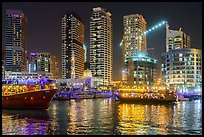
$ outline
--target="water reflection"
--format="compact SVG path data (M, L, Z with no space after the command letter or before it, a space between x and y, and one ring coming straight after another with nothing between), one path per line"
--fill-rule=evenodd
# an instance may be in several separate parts
M170 121L171 117L169 117L171 112L172 112L172 106L158 105L150 105L132 104L119 104L118 109L118 118L119 120L118 127L121 134L135 135L135 134L139 135L144 134L167 134L167 127Z
M156 135L179 134L201 134L202 130L202 116L201 104L199 101L195 102L180 102L176 104L162 105L148 105L134 104L130 104L120 103L118 106L118 134L137 135Z
M126 135L152 135L181 134L202 134L202 102L198 100L197 101L183 102L178 102L177 104L165 105L155 105L133 104L129 104L117 102L111 99L86 99L84 100L58 101L52 101L52 102L48 110L2 110L2 134L7 135L71 135L115 135L119 134Z
M50 134L50 132L52 128L51 126L52 126L47 110L25 110L4 110L3 108L2 113L2 133L8 135L39 135Z
M53 126L56 127L54 134L70 134L75 135L84 134L82 135L91 134L113 134L114 122L114 113L115 106L112 106L116 103L113 100L109 99L100 99L96 100L90 99L84 99L86 100L82 100L60 101L53 101L56 102L52 104L49 109L50 113L51 119L53 119Z

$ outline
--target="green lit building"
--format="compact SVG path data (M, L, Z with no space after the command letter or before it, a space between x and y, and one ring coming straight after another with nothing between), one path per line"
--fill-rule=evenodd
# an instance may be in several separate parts
M129 86L140 85L150 85L154 83L155 81L156 76L157 60L149 57L146 53L142 52L136 52L132 58L128 58L127 69L128 67L127 82Z

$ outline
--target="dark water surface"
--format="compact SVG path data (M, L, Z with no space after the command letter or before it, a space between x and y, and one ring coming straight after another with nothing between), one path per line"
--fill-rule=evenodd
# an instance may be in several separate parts
M69 134L92 135L119 135L117 134L126 135L156 135L179 134L202 135L202 100L198 100L185 102L178 102L175 104L163 105L159 104L155 105L147 104L149 105L139 104L121 103L110 98L111 99L86 99L80 100L62 101L58 101L54 100L52 101L48 110L10 110L2 109L2 135L65 135Z

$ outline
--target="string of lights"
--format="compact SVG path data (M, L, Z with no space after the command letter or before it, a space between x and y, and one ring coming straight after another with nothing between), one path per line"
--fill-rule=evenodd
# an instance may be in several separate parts
M168 23L166 22L168 21L163 21L159 23L151 28L144 32L140 35L136 37L136 40L140 37L158 28ZM120 48L122 45L123 39L120 44Z

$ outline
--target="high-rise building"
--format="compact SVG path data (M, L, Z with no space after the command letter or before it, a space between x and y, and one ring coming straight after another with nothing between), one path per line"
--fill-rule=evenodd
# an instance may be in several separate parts
M187 36L181 29L181 27L178 31L176 30L169 30L169 27L167 23L166 25L166 52L162 53L162 79L163 83L164 83L171 86L175 86L178 90L183 92L194 91L201 87L202 83L202 51L198 49L193 48L189 48L191 47L190 38L190 36Z
M130 73L128 67L128 61L132 62L131 61L134 57L135 59L135 54L142 52L145 54L147 50L146 38L146 34L143 33L146 31L146 22L142 15L136 14L131 14L133 15L128 15L123 17L123 21L124 31L121 44L122 48L122 64L123 68L122 73L122 79L123 81L127 81L127 79L130 83L130 79L128 78L130 75Z
M83 76L84 68L84 51L83 47L84 43L84 24L79 16L74 13L70 12L68 13L66 13L62 18L62 79L66 79L71 78L71 73L73 78L79 78Z
M202 51L198 49L192 48L184 48L182 49L177 49L169 50L169 52L166 52L162 54L162 79L165 84L172 86L176 86L178 90L183 91L189 91L186 89L189 89L191 87L201 87L202 83ZM193 91L195 90L190 90Z
M146 30L146 24L147 24L145 20L142 15L136 14L131 14L133 15L128 15L123 17L124 34L123 38L124 42L123 44L124 48L124 61L127 62L127 58L131 58L137 52L141 52L139 51L146 52L147 47L146 44L146 34L142 35Z
M51 72L53 79L59 79L59 64L57 59L56 56L52 55L51 56L51 66L50 64L51 68Z
M50 53L46 52L47 53L37 53L37 72L43 72L50 73L50 55L51 57Z
M113 69L112 62L112 50L113 46L112 41L112 20L111 13L107 11L106 10L106 9L99 7L95 7L97 8L93 8L93 10L90 23L90 69L92 72L93 77L101 77L103 80L103 84L107 85L111 83L112 79L112 73Z
M167 52L172 49L176 49L189 48L191 47L190 38L191 37L187 35L182 31L181 27L179 30L171 30L170 31L169 26L166 22L166 52Z
M145 53L143 52L137 52L133 57L129 58L128 57L128 62L127 64L128 68L127 81L128 83L126 84L131 86L135 85L142 85L140 84L146 85L150 85L154 84L156 76L157 60L150 57Z
M26 52L25 48L26 46L27 24L27 19L23 12L19 10L6 10L6 59L5 63L6 71L13 71L17 72L26 71L27 66L26 56Z
M29 58L28 66L28 70L29 74L31 72L37 72L37 53L33 52L31 52Z
M54 63L55 67L55 68L54 72L56 72L55 70L59 70L59 67L55 64L58 64L58 62L56 63L57 62L53 59L54 60L52 64L51 56L52 57L50 53L46 52L45 53L41 53L31 52L29 58L28 65L29 63L28 68L28 73L38 73L39 75L51 78L54 78L53 74L52 75L53 71L52 66ZM54 76L57 77L56 75ZM55 74L57 73L54 73ZM58 76L58 73L57 74Z

